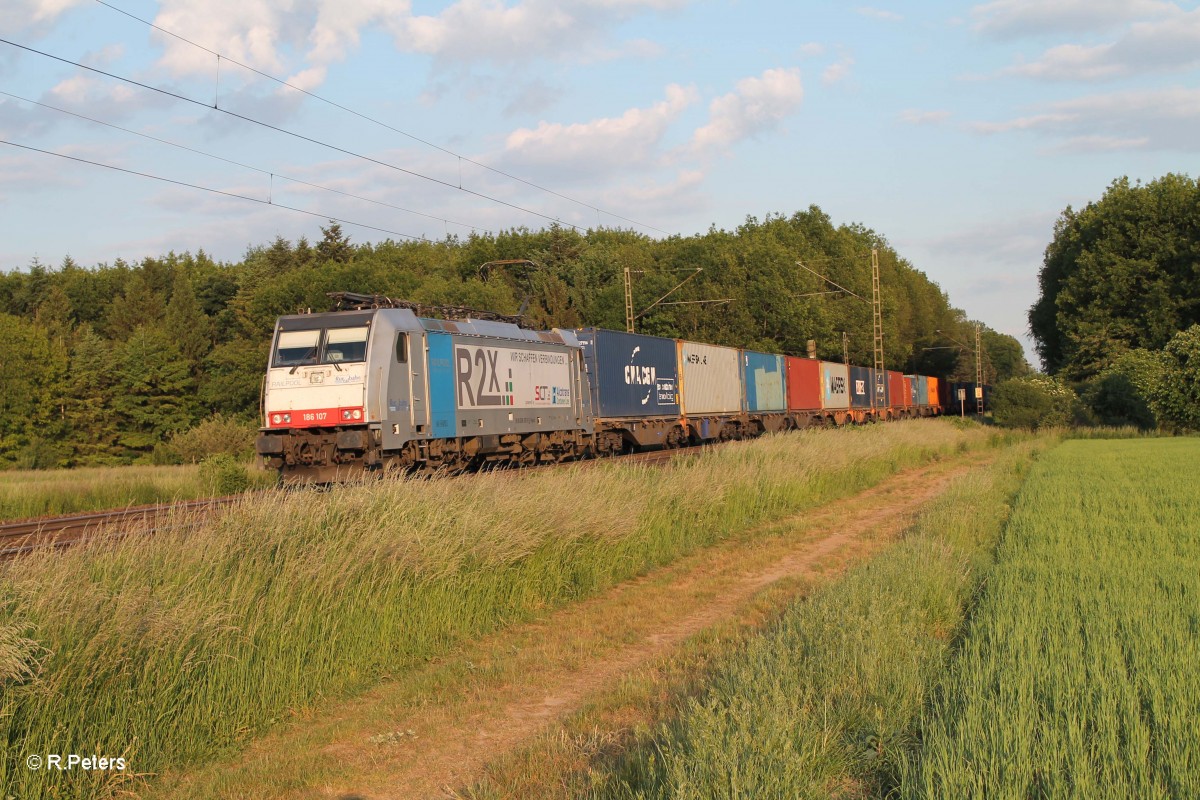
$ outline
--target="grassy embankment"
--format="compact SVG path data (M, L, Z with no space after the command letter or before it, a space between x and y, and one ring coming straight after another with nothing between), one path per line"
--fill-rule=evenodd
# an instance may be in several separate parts
M945 421L915 421L861 429L811 432L769 438L684 457L664 468L608 463L525 474L488 474L457 481L397 481L318 493L274 494L248 501L193 532L129 540L19 560L0 566L0 743L0 787L19 797L103 796L121 779L111 773L51 773L24 769L28 753L79 752L126 757L135 773L150 774L231 751L293 710L359 690L387 675L396 675L462 640L589 594L758 523L855 492L907 466L1002 441L994 433Z
M10 520L54 514L64 514L208 497L214 495L214 486L196 465L178 466L139 466L91 467L73 469L0 471L0 520ZM274 484L275 475L253 468L247 468L247 474L252 486L263 489Z
M1021 496L961 651L924 726L924 747L906 770L902 797L1200 798L1200 672L1200 438L1167 440L1067 442L1037 466Z
M548 791L546 795L609 798L806 798L884 796L894 787L917 730L922 710L944 667L971 600L991 562L991 554L1031 460L1048 442L1044 440L1014 447L993 464L962 477L918 517L900 542L787 608L777 622L715 663L702 690L682 700L674 715L654 730L641 729L623 752L561 781L567 791ZM474 790L475 797L501 796L494 785L484 784Z

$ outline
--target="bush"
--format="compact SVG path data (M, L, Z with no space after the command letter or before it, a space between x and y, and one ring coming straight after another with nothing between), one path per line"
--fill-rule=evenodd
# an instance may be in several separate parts
M1166 366L1158 391L1157 404L1160 410L1160 419L1178 430L1200 430L1200 325L1193 325L1187 329L1176 334L1166 346L1164 359Z
M205 458L200 465L200 471L202 480L211 487L215 495L228 495L240 493L248 489L250 485L250 480L244 465L227 453L220 453Z
M47 470L62 466L64 458L61 448L43 439L35 438L17 452L15 460L15 468L26 470Z
M168 452L160 456L156 449L155 458L173 456L179 459L173 463L198 463L213 455L223 454L246 460L252 456L256 430L253 425L233 417L216 414L187 430L172 435L166 447Z
M1135 349L1122 354L1088 386L1084 393L1085 401L1100 425L1121 427L1134 426L1143 430L1157 428L1162 414L1159 399L1165 374L1168 368L1163 354L1143 349Z
M1039 428L1066 426L1076 421L1080 410L1077 397L1071 389L1055 378L1039 375L1035 375L1001 382L994 391L992 405L994 421L1003 426L1035 430Z

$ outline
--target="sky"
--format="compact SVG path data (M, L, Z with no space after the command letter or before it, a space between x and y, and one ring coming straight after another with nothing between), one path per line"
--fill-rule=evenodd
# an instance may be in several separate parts
M973 318L1021 339L1032 357L1025 312L1037 297L1037 272L1061 211L1095 200L1119 176L1147 182L1169 172L1191 174L1200 144L1200 12L1194 5L1156 0L992 0L988 2L753 2L746 0L107 0L3 0L0 20L0 270L60 264L66 255L85 266L200 249L230 261L277 237L318 239L325 220L338 217L355 243L564 224L631 228L652 236L687 235L818 206L837 223L859 223L878 232Z

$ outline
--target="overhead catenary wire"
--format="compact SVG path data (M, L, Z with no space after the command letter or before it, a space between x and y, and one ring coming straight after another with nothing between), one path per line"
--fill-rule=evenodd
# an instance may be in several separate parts
M461 162L463 161L493 173L612 218L667 235L667 231L612 212L463 155L337 102L232 58L103 0L94 0L99 4L164 34L215 56L218 61L218 77L220 60L227 61L260 76L352 115L458 159L460 163L460 186L461 182Z
M273 208L277 208L392 235L408 239L430 243L435 243L425 236L405 233L348 219L290 206L228 191L200 185L78 157L6 140L0 139L1 144L56 157L184 187L251 202Z
M474 231L493 232L488 229L422 212L315 183L310 182L234 160L182 144L100 120L99 119L0 90L1 95L78 118L96 124L206 157L269 176L271 192L268 196L273 196L274 179L279 178L299 184L420 216L443 223L454 224Z
M580 227L556 217L495 197L365 155L223 108L215 107L189 97L126 77L8 40L0 37L0 42L51 59L192 104L208 110L215 111L314 144L418 178L529 214L580 231Z

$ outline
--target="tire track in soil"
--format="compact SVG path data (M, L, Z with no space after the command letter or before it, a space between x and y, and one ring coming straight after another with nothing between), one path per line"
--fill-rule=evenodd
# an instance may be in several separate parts
M172 797L176 788L191 796L230 796L219 791L221 773L246 771L263 777L251 794L255 797L355 800L399 800L460 797L457 790L482 778L488 763L531 742L554 722L582 708L589 698L616 685L622 676L661 657L698 632L733 617L764 588L780 580L813 577L833 566L840 569L898 536L921 506L940 495L954 478L993 459L990 452L905 470L862 492L756 529L800 528L802 534L767 535L764 540L749 535L718 544L532 622L494 633L422 668L435 673L457 659L472 671L466 685L444 687L434 698L406 696L387 682L292 729L274 733L250 745L239 759L201 769L197 775L169 777L152 796ZM300 764L291 737L298 736L317 749ZM370 737L402 732L386 744L373 744Z

